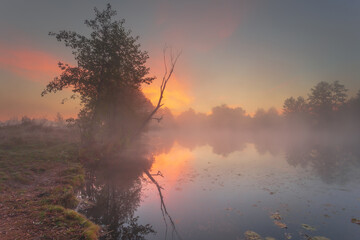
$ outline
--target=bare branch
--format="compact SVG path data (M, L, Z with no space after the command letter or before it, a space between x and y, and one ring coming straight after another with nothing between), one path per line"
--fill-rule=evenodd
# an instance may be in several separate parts
M159 176L164 177L162 173L159 171L155 174L150 174L153 176Z
M158 110L164 105L162 102L167 84L171 77L174 71L177 61L181 54L181 51L174 56L172 52L170 54L170 59L171 57L169 72L168 69L166 58L166 52L167 48L164 48L164 58L165 72L163 76L162 81L160 88L160 93L157 105L155 107L153 110L145 120L139 130L140 133L144 128L145 128L148 123L153 117Z
M159 124L160 122L163 118L163 114L162 116L158 118L154 117L151 119L156 120L157 120Z
M148 177L155 185L156 186L160 197L160 201L161 205L160 205L163 217L165 222L166 228L165 238L166 238L167 232L167 222L165 216L167 216L171 224L173 231L179 239L182 239L178 232L177 232L175 224L173 220L169 214L167 210L161 190L163 189L159 184L153 177L153 176L148 170L144 170L145 173Z
M162 83L164 82L164 78L167 74L167 70L168 72L167 68L166 55L166 51L167 47L165 46L163 50L163 55L164 67L165 69ZM161 85L160 90L161 90L163 85Z

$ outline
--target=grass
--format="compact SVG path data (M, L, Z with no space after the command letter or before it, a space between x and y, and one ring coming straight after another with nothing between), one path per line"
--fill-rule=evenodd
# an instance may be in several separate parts
M98 238L100 228L80 214L70 209L75 207L78 202L75 196L76 191L84 184L84 170L78 160L78 151L77 136L73 129L38 126L28 124L14 126L0 127L0 202L10 210L1 214L15 217L8 218L10 227L12 219L15 224L22 224L18 229L29 227L26 231L31 232L41 239L82 239L93 240ZM20 239L24 237L21 232L13 231L14 237Z
M34 176L44 173L48 168L60 163L65 164L70 164L76 161L77 151L77 144L70 136L69 129L35 128L35 129L28 126L17 125L15 126L4 127L0 128L0 186L5 187L4 185L11 186L12 183L29 184L34 178Z
M65 227L69 230L66 231L72 232L76 231L76 229L80 227L84 229L80 237L84 239L89 240L97 239L100 228L96 225L90 221L84 216L71 209L66 209L58 205L50 205L45 207L46 211L42 215L45 219L46 214L50 214L54 220L55 224L60 227Z

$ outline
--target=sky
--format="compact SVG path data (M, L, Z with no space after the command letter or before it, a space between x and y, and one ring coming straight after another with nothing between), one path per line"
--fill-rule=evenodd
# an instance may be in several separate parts
M138 35L142 50L148 51L150 57L147 64L151 69L151 74L159 78L149 87L144 87L143 91L152 101L156 100L163 71L162 56L164 45L182 53L175 70L174 78L170 80L165 96L164 103L175 115L191 107L197 111L209 113L214 106L226 104L232 107L242 107L251 115L259 108L267 109L271 107L281 110L284 100L288 97L306 96L312 86L321 81L331 82L338 80L348 88L350 95L354 95L360 88L360 1L310 0L287 1L273 0L222 1L202 0L165 1L125 0L110 1L80 0L75 1L67 0L58 1L44 0L0 0L0 120L24 116L53 118L58 112L65 117L75 116L80 109L79 102L70 100L61 105L61 100L71 95L70 91L40 97L42 89L59 73L56 62L60 61L76 64L70 50L47 33L51 31L70 30L85 34L89 33L83 21L94 16L93 8L105 9L108 1L118 13L117 17L126 19L125 27L131 29L134 35Z

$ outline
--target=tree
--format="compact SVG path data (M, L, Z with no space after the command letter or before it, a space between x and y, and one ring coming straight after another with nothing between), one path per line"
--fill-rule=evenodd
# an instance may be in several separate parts
M212 113L209 115L208 119L210 126L211 127L219 129L237 130L241 129L245 129L249 127L250 119L251 118L247 115L245 110L240 107L233 108L226 106L228 105L222 104L224 105L217 106L212 108Z
M350 110L354 113L358 115L360 115L360 89L357 93L357 95L349 100L348 103Z
M140 49L138 38L131 35L131 31L124 27L125 20L112 20L116 13L108 3L106 10L100 11L95 8L95 19L85 20L85 25L91 29L90 37L71 31L61 31L57 33L50 32L49 35L54 36L59 41L64 42L66 47L72 48L78 66L72 66L61 62L57 63L62 73L47 85L41 96L63 90L65 88L71 88L73 93L80 97L82 108L78 115L82 133L82 141L91 142L117 141L123 142L137 128L144 128L149 118L149 112L154 109L151 104L145 97L141 91L141 84L149 84L156 78L148 76L150 69L145 65L149 57L147 52ZM163 80L169 80L175 65L172 61L171 73L165 73ZM156 110L162 106L161 101L166 84L161 90L161 96Z
M266 111L265 110L261 108L256 111L254 116L253 119L253 128L257 130L264 129L269 129L278 130L281 125L282 124L280 115L276 109L272 107Z
M334 81L332 84L332 90L333 102L333 106L337 111L339 107L340 107L346 103L347 97L348 97L346 91L347 93L348 89L346 89L344 85L340 84L338 81Z
M288 117L305 113L308 111L308 105L306 101L303 97L300 96L296 99L292 97L291 97L285 100L283 107L283 112L286 117Z
M315 87L311 89L311 93L308 98L310 110L313 114L317 115L321 115L325 117L329 115L333 111L337 110L346 102L347 96L347 89L337 81L336 81L331 84L327 82L323 82L318 83Z
M349 99L344 107L342 113L341 111L342 116L341 116L344 123L343 125L345 125L349 128L352 133L360 131L359 120L360 122L360 91L358 91L356 96L353 97Z

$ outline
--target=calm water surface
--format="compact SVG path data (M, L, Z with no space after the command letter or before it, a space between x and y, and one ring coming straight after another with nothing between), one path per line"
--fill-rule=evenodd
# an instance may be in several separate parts
M282 140L276 141L269 138L265 141L244 141L230 135L213 135L219 137L209 141L189 141L185 138L168 138L160 136L151 140L155 144L138 164L126 164L119 170L114 170L114 174L88 175L91 180L84 191L88 204L82 211L96 222L108 227L110 233L104 239L168 239L245 239L244 233L249 230L256 232L263 237L271 237L278 239L308 239L312 236L323 236L329 239L346 239L353 240L360 239L360 226L351 222L352 218L360 219L359 150L351 144L328 143L307 141L297 142ZM143 168L148 170L161 187L165 206L176 227L177 235L168 217L162 215L159 192L155 184L143 172ZM135 162L139 160L131 159L127 162Z

